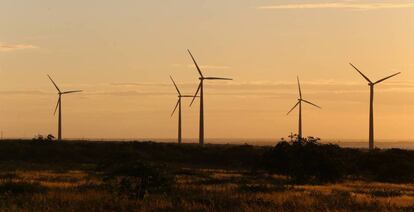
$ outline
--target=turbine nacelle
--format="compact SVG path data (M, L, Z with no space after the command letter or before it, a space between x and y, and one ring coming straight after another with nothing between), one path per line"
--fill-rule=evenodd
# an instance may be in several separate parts
M177 108L178 107L181 100L181 98L193 98L193 96L191 95L182 95L181 92L175 82L173 78L170 76L171 81L173 82L174 86L175 87L178 94L177 96L178 98L177 102L173 111L171 115L172 116L173 116Z
M384 81L397 75L401 74L401 72L396 73L389 76L381 79L375 82L373 82L365 75L355 66L351 63L348 63L366 80L367 82L368 80L368 86L375 86L373 85L378 84Z
M230 78L214 77L204 77L204 75L202 73L200 68L192 54L190 50L187 50L190 55L191 58L195 65L200 76L198 79L200 80L200 82L196 92L190 104L190 108L191 107L194 101L202 87L202 82L205 80L234 80ZM202 98L202 96L199 97Z
M82 90L75 90L62 92L57 85L49 75L47 75L48 77L51 81L57 90L58 92L59 97L54 111L54 115L56 114L57 110L61 103L61 99L62 95L67 94L73 93L82 92Z
M301 86L300 85L299 77L297 77L298 86L299 96L300 96L297 100L297 102L293 107L287 114L288 115L300 104L303 102L318 108L321 109L321 107L313 103L302 98Z
M83 90L71 90L73 91L59 92L58 93L59 96L66 94L74 93L83 92Z

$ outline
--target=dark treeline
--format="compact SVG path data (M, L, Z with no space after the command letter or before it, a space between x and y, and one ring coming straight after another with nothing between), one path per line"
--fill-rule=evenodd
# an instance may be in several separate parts
M414 178L414 151L395 149L371 151L347 148L341 148L337 145L327 144L320 144L316 142L280 142L274 147L262 147L247 145L206 145L202 147L195 144L186 144L182 145L150 142L99 142L71 141L61 143L30 141L1 141L0 146L0 169L33 168L51 167L65 169L84 169L98 168L110 164L127 164L139 161L166 165L170 167L191 168L210 168L243 170L254 173L259 172L280 174L289 176L292 182L305 183L334 182L349 178L393 182L411 182Z
M271 147L259 147L247 145L212 145L208 144L203 146L196 144L185 144L181 145L170 143L140 142L111 142L107 141L103 142L83 141L65 141L61 143L53 142L22 141L0 141L0 164L5 165L12 162L15 163L22 163L34 165L55 165L63 168L78 167L83 164L86 167L109 163L125 163L133 161L147 161L157 163L166 163L170 165L206 168L241 169L249 169L256 166L258 161Z
M291 176L293 181L302 182L333 182L349 178L359 178L359 179L390 182L411 182L414 178L414 151L395 149L381 150L377 149L373 151L346 148L342 148L336 145L330 144L321 144L314 142L281 142L263 155L262 167L272 172Z

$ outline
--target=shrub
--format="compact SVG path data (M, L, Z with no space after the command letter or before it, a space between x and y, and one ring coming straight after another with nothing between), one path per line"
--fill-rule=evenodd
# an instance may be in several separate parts
M32 141L43 142L53 142L55 138L52 134L48 134L45 138L43 135L39 134L32 138Z
M124 195L128 197L134 199L143 199L147 194L154 193L167 193L171 191L175 183L175 178L166 165L153 165L148 163L140 162L136 162L134 163L112 166L107 170L105 175L104 180L111 191L119 195Z
M370 180L373 180L389 182L412 182L414 179L414 155L411 151L396 149L391 149L383 151L378 150L361 154L357 162L358 166L358 170L362 176L363 175Z
M264 168L275 173L288 175L296 182L307 182L311 181L322 182L333 182L342 179L346 172L345 171L343 162L339 156L340 148L339 146L330 144L320 144L313 140L310 142L305 141L299 142L280 142L272 149L264 155Z
M42 193L46 191L46 188L45 188L38 183L22 182L15 182L11 180L7 180L0 184L0 194L11 194L16 195L14 194L31 193Z
M399 190L381 189L383 190L376 189L372 189L367 193L374 197L395 197L402 196L403 194L403 192Z

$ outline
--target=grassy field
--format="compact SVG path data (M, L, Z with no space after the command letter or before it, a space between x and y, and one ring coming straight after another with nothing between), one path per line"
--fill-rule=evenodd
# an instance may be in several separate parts
M252 147L224 145L214 145L203 148L193 145L178 146L174 144L131 143L68 142L59 144L24 141L7 141L0 144L0 211L7 211L362 211L379 211L414 210L414 183L392 183L368 181L352 176L334 183L293 183L289 176L278 175L256 168L254 162L271 147Z

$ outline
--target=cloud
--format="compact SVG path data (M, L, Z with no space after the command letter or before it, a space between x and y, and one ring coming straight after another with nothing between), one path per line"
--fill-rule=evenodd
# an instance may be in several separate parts
M364 11L368 10L391 9L414 8L414 3L355 3L337 2L335 3L318 3L308 4L310 3L304 4L287 4L275 5L263 6L257 7L257 9L268 10L275 10L298 9L341 9L360 10Z
M224 66L210 65L200 65L198 66L202 69L219 70L225 69L229 69L232 67L228 66ZM189 64L185 65L181 64L171 64L171 66L176 67L180 67L195 68L195 65L193 64Z
M55 94L53 93L41 90L0 90L0 96L4 96L19 95L30 95L28 96L36 95L34 96L42 95L46 95Z
M119 87L168 87L166 86L170 87L173 85L170 83L129 83L119 82L115 82L113 83L109 83L109 85Z
M227 95L234 96L254 96L261 97L265 96L290 97L293 95L297 95L297 85L294 79L293 81L281 81L277 82L265 81L229 82L211 83L205 85L207 93L213 94L219 96ZM342 81L338 82L333 80L317 81L302 81L301 83L304 93L311 95L320 94L333 94L337 95L350 94L364 94L369 92L368 86L363 80L349 81ZM172 84L168 82L163 83L111 83L112 90L109 92L104 92L92 93L98 95L133 96L156 96L175 95L175 91ZM414 94L414 81L392 81L381 84L377 89L378 92L381 92L397 94L405 93ZM184 93L192 95L196 89L198 84L195 82L185 82L179 84L180 90Z
M19 50L34 49L38 48L38 47L33 45L27 44L12 44L1 42L0 43L0 52L6 52Z
M154 91L140 91L130 90L126 90L124 91L102 91L90 92L86 94L88 95L107 96L125 97L136 96L170 96L176 94L173 92L168 92L158 91L160 92Z
M230 67L228 66L222 66L206 65L200 65L199 67L203 69L212 69L216 70L221 69L230 69ZM195 65L192 64L190 65L190 64L186 66L190 68L195 68Z
M269 97L290 98L297 95L297 84L295 80L290 81L251 81L217 82L219 83L210 82L205 85L206 93L218 96L229 96L246 97L250 96L259 97ZM177 94L174 87L171 82L165 81L166 82L140 83L118 82L88 85L80 84L74 84L67 87L74 87L85 91L81 94L83 97L96 96L111 96L118 97L141 96L169 96L173 97ZM304 94L309 95L350 95L350 99L354 94L367 94L369 91L367 84L361 78L360 80L350 81L319 80L317 81L300 81ZM375 89L378 92L395 95L406 94L414 94L414 81L403 81L393 80L382 84ZM32 96L51 96L56 94L53 88L42 90L37 89L19 90L0 90L0 96L19 96L23 95ZM198 86L198 82L183 82L178 85L183 94L193 95Z

